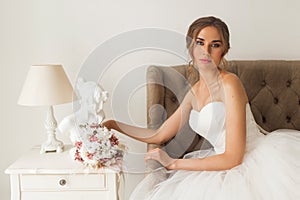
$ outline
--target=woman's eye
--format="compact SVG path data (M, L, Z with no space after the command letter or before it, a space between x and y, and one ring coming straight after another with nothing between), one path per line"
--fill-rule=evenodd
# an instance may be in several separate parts
M196 45L202 45L200 46L204 45L204 42L200 41L196 41Z
M212 44L211 47L215 48L219 48L220 46L220 44L216 43L214 44Z

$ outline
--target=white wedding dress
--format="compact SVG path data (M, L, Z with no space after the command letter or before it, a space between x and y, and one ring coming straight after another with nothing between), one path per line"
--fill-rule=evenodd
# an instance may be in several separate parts
M219 171L189 171L181 170L168 172L163 168L145 177L134 190L130 199L173 200L260 200L295 200L300 199L300 131L283 129L275 131L265 135L260 132L251 112L249 104L246 104L246 111L247 133L245 157L242 164L229 170ZM195 157L200 158L223 153L225 149L225 139L226 135L225 126L225 105L221 102L210 102L199 112L192 109L189 121L191 128L210 142L214 148L207 150L200 150L185 155L185 158Z

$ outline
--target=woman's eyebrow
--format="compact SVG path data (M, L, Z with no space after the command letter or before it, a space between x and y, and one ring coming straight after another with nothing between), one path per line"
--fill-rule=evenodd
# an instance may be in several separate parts
M205 39L199 37L195 38L202 41L205 41ZM222 41L220 40L214 40L211 42L218 42L222 43Z

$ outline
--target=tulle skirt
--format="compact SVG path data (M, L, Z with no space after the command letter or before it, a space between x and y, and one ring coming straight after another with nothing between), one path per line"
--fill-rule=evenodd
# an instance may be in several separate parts
M168 171L162 168L146 176L135 189L129 199L134 200L148 199L157 200L164 199L181 200L185 199L190 200L278 200L295 200L300 199L300 132L291 130L277 130L261 138L251 150L247 150L242 164L229 170L219 171L186 171L182 170L174 171ZM209 150L203 150L187 155L186 158L191 157L197 157L202 158L208 156L214 155L213 149Z

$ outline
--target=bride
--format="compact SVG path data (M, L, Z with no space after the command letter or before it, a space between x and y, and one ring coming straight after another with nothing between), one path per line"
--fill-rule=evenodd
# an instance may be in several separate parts
M148 143L163 144L175 136L185 123L189 123L192 129L210 142L213 148L206 150L195 151L186 155L181 159L173 159L164 151L158 148L148 151L144 160L155 160L161 163L164 167L165 172L169 174L168 178L161 178L159 184L152 176L148 176L139 184L131 195L131 199L200 199L204 200L223 199L247 199L251 200L300 199L300 132L295 130L278 130L266 135L261 134L251 112L246 93L242 84L236 75L226 71L226 63L224 57L230 48L228 26L221 20L214 17L205 17L198 19L191 24L187 33L187 47L192 58L191 73L196 69L199 74L199 81L194 84L175 113L165 121L161 127L155 130L136 127L113 120L109 120L101 124L110 129L114 129L138 140Z

